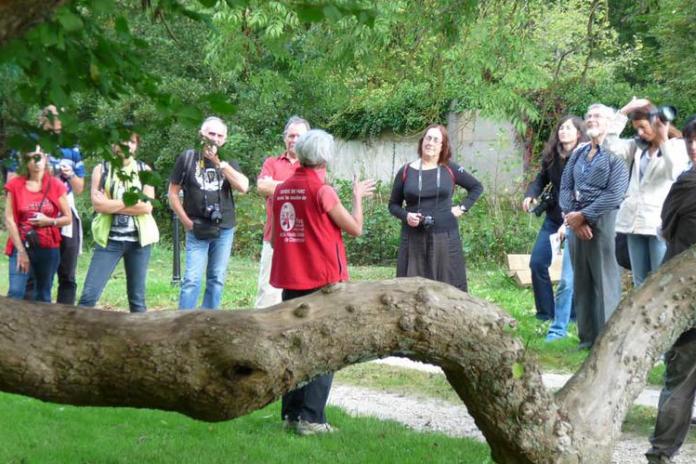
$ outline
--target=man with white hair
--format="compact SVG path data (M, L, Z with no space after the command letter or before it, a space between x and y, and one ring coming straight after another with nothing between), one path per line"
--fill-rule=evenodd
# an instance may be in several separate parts
M560 203L566 225L572 229L577 240L571 241L571 257L574 273L574 299L581 349L590 348L618 304L621 294L620 272L615 257L615 226L617 211L622 202L628 186L628 171L624 160L602 149L601 145L607 133L608 123L614 112L611 108L601 104L594 104L589 107L585 117L588 135L592 141L577 148L568 161L561 180Z
M266 222L264 228L262 251L259 268L258 289L255 308L264 308L281 302L281 290L270 285L269 280L273 255L273 249L271 245L272 199L276 187L291 176L300 165L294 147L298 138L310 129L310 124L304 119L298 116L291 116L286 124L283 133L283 138L285 146L285 152L276 157L269 157L264 162L257 181L257 190L266 200Z
M201 148L185 150L178 158L170 178L168 194L170 204L186 231L186 258L184 275L181 284L179 309L195 309L200 292L202 276L206 275L206 286L201 308L214 310L219 308L234 236L235 224L235 209L233 190L244 193L248 190L248 178L242 174L236 161L223 161L220 156L220 149L227 139L227 126L219 117L208 117L200 128ZM179 194L183 191L184 195L183 206Z

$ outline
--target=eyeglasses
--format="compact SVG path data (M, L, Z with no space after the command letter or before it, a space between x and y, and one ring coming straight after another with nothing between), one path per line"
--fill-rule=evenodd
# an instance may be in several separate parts
M599 113L589 113L585 115L585 119L587 120L596 119L601 119L605 117L603 114Z
M435 137L428 135L424 137L424 141L436 144L438 144L442 143L442 139L438 137Z
M210 131L208 131L207 134L208 136L213 137L223 137L226 135L223 133L218 133Z
M43 155L39 154L32 154L34 155L30 155L24 156L28 163L29 162L33 161L37 163L41 161L43 159Z

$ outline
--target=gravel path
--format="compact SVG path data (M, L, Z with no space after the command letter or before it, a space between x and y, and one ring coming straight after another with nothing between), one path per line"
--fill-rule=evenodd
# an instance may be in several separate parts
M436 399L415 398L358 387L334 383L328 403L340 407L352 415L373 416L381 419L397 421L415 430L429 432L438 432L457 437L469 437L482 441L486 441L463 405L454 405L448 402ZM646 462L644 456L649 444L647 437L639 437L624 435L615 447L613 464L633 464ZM674 461L678 464L696 464L696 445L689 444L682 447L681 453ZM428 370L436 366L425 366L419 370ZM400 359L394 363L386 362L393 365L403 363Z

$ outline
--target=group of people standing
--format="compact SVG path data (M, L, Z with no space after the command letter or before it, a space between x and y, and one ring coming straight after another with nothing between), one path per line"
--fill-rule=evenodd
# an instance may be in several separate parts
M675 110L670 107L657 107L648 100L634 98L617 112L601 103L589 106L584 122L573 116L563 118L549 138L542 157L541 170L529 188L522 206L527 212L544 189L552 193L546 208L546 217L537 238L530 262L538 319L553 321L546 337L547 341L565 337L571 314L575 312L581 348L591 348L621 298L621 276L617 258L617 233L624 234L634 287L641 286L649 274L696 242L696 115L689 118L681 132L670 124ZM696 388L696 329L684 333L666 355L665 387L661 393L655 431L651 439L652 447L646 455L651 463L667 463L678 450L688 433ZM549 236L556 232L568 242L564 252L561 278L555 300L548 270L552 258ZM637 135L626 140L619 137L629 120Z
M37 145L35 149L24 153L14 153L7 168L5 211L5 223L9 234L5 252L9 257L9 297L14 298L50 302L54 277L58 275L57 304L75 305L77 297L76 269L78 257L82 248L82 224L73 198L84 191L85 168L78 148L61 148L55 157ZM79 305L89 307L95 306L119 260L123 258L126 271L129 306L132 313L145 311L145 282L151 247L159 238L158 228L152 216L152 204L146 200L154 198L154 187L142 184L137 172L151 169L135 158L140 136L134 133L128 141L112 146L114 153L121 158L118 168L105 161L94 168L90 193L96 215L91 225L95 246ZM62 132L62 126L57 108L50 104L41 112L39 123L42 130L57 136ZM123 195L133 187L143 192L143 199L132 205L125 205Z

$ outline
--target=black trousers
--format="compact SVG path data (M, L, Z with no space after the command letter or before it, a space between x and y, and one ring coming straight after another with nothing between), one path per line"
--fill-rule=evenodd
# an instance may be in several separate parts
M692 329L683 334L665 356L666 369L665 374L665 385L660 394L657 417L654 432L650 439L652 446L646 454L649 462L661 462L661 457L671 457L676 454L683 443L689 431L692 415L692 409L696 392L696 330Z
M286 418L292 421L302 420L314 423L326 423L325 410L333 378L333 373L322 375L301 387L286 394L282 397L281 408L281 420ZM289 300L310 294L319 289L312 289L310 290L282 290L282 301Z
M68 237L62 236L60 247L60 264L57 272L58 276L58 282L57 303L71 305L75 305L77 285L76 280L76 270L80 246L81 221L73 214L72 233L72 237Z

